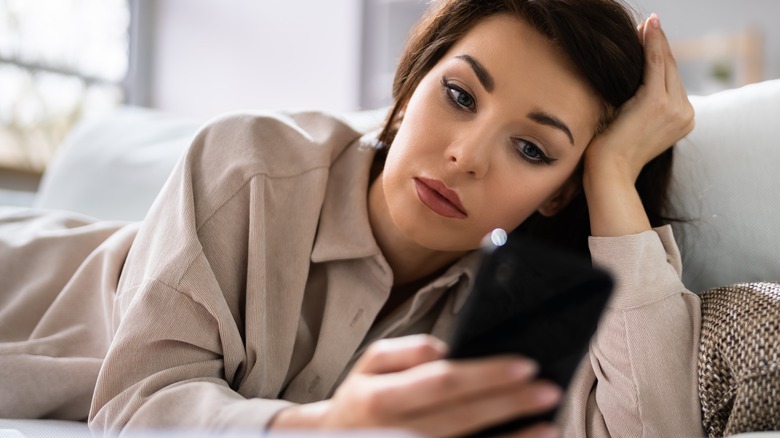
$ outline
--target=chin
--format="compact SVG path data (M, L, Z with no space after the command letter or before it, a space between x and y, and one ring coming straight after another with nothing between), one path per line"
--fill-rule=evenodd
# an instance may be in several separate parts
M483 234L474 230L473 223L469 224L468 219L464 221L456 219L445 219L435 215L417 201L416 194L408 197L414 201L405 203L399 202L395 204L396 208L390 208L390 216L398 231L407 239L422 247L433 251L448 252L465 252L479 248Z
M480 247L481 237L471 236L466 231L449 230L444 227L427 227L423 229L419 225L408 227L402 230L407 237L418 245L433 251L448 252L464 252L473 250Z

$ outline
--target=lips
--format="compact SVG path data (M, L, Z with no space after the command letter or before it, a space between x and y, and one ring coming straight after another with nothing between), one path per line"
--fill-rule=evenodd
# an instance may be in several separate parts
M418 196L422 203L439 215L450 218L463 219L468 217L467 211L463 206L456 192L448 188L443 182L433 179L418 177L414 179L415 186Z

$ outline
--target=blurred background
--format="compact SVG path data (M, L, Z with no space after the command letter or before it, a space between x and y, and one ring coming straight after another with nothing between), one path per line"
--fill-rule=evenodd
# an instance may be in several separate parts
M80 120L105 114L120 105L142 106L203 121L222 112L251 109L320 109L340 112L381 107L390 104L390 87L396 61L412 24L423 14L428 2L417 0L0 0L0 190L32 192L61 140ZM642 18L656 11L672 43L689 93L706 94L759 81L780 77L780 2L774 0L626 0Z

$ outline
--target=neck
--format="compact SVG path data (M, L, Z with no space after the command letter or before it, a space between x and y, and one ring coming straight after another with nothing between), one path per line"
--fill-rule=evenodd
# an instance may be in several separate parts
M393 272L395 286L400 286L426 279L438 273L464 255L466 252L459 252L439 251L424 247L403 235L393 222L389 212L382 183L381 173L371 184L368 195L368 208L369 218L374 237L377 243Z

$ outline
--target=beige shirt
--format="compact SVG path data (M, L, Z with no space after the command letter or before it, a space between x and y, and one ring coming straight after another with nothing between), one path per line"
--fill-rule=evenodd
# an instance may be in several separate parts
M0 220L0 361L0 384L13 389L0 395L0 416L83 418L91 397L90 426L98 431L127 427L194 427L213 430L244 428L262 429L280 408L329 398L364 349L375 339L426 332L447 340L473 281L479 255L468 255L382 320L375 321L394 283L391 270L375 243L367 217L366 194L374 150L361 141L359 134L334 118L315 113L270 116L234 115L210 124L199 133L141 225L98 223L62 214L23 213ZM696 377L699 319L698 298L684 289L679 276L679 255L668 227L633 236L590 239L593 260L615 273L618 291L570 390L561 421L565 436L701 436Z

